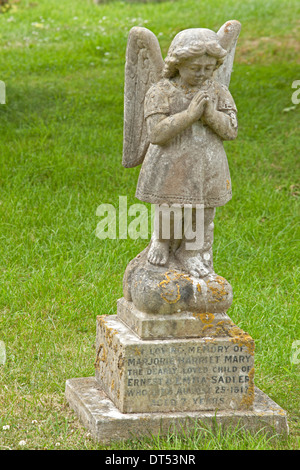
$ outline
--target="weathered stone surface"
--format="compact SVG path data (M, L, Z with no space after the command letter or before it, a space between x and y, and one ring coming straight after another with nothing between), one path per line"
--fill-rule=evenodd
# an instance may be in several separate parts
M228 281L221 276L212 273L203 278L196 278L181 270L179 265L175 258L171 255L165 266L155 266L148 262L147 257L148 250L146 249L129 263L125 271L123 282L123 288L124 296L127 300L132 302L137 309L145 313L165 315L187 311L195 313L224 313L232 305L232 289Z
M226 313L212 313L182 312L170 314L150 314L139 311L132 302L127 301L124 297L117 301L117 317L137 335L142 339L192 338L193 337L218 337L227 336L235 331L236 327Z
M251 337L235 326L232 326L232 336L183 339L153 340L141 340L114 316L97 316L97 326L95 376L104 391L120 410L125 413L148 412L164 412L227 409L251 409L254 397L254 343Z
M285 411L281 408L265 394L255 387L254 392L254 402L252 410L227 410L160 413L141 413L127 414L121 413L104 392L93 376L85 378L76 378L67 380L65 394L70 407L75 411L83 425L87 428L95 440L105 444L125 439L138 438L151 435L167 435L168 431L177 430L180 434L183 430L186 434L195 430L195 420L208 427L213 427L216 421L224 429L237 427L255 433L264 428L264 433L288 435L288 425Z
M203 28L193 28L179 32L171 43L166 59L162 59L159 43L152 31L137 27L130 31L126 56L124 114L123 165L128 168L142 164L136 194L139 199L156 205L154 230L149 246L128 264L123 279L124 298L119 300L117 315L97 317L95 378L67 380L66 398L96 439L105 442L151 433L166 433L170 427L194 430L194 419L199 419L210 426L216 420L224 426L234 425L256 432L264 427L264 432L288 433L286 413L254 386L254 340L234 324L226 313L232 302L232 289L228 281L215 273L213 265L213 238L216 207L226 204L231 198L231 184L228 164L223 142L237 137L237 109L228 89L236 43L240 30L239 21L227 21L217 33Z
M180 277L183 292L190 301L189 286L185 286L188 276L203 278L209 275L216 277L213 267L212 250L214 226L215 208L226 204L232 197L230 175L223 142L237 138L237 110L233 99L228 89L237 39L241 28L239 21L232 20L225 23L217 33L205 28L193 28L180 31L172 41L164 61L157 38L150 30L140 27L132 28L128 37L125 72L123 162L125 168L142 165L137 185L136 196L140 200L162 206L182 208L183 217L179 223L173 213L173 220L168 219L168 234L164 235L164 225L167 219L163 216L156 219L157 223L147 253L147 260L155 269L151 269L144 264L134 273L127 273L126 277L143 276L142 287L138 286L135 294L135 280L128 290L133 302L139 310L145 311L146 305L150 305L154 314L157 300L154 285L162 273L160 267L168 268L170 257L176 260L175 275ZM185 295L181 295L178 308L185 311L191 310L185 303ZM203 218L199 224L198 210L201 205ZM203 311L203 307L197 300L197 311ZM178 236L178 229L184 227L183 236ZM189 205L192 210L190 219L186 210ZM141 289L145 290L146 302L141 295ZM155 312L164 313L160 309L159 303ZM148 273L143 273L144 267Z

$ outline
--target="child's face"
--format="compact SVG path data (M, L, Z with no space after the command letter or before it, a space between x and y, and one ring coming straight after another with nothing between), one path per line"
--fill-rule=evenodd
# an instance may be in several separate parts
M207 79L211 78L215 69L216 69L217 59L211 56L205 55L198 57L191 57L185 60L182 64L177 67L182 81L184 85L189 86L201 86Z

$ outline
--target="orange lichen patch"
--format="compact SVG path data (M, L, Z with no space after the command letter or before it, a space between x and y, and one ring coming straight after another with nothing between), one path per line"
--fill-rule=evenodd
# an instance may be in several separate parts
M249 375L249 386L247 392L243 398L242 399L240 405L241 408L248 408L252 406L254 402L255 393L254 378L254 367L250 370Z
M97 316L97 320L99 324L99 325L102 329L105 328L105 316L99 316L101 315Z
M120 370L120 374L124 373L123 372L124 365L125 363L124 356L121 354L120 353L118 360L118 369Z
M108 316L99 316L97 317L100 328L103 330L105 339L109 347L112 346L113 338L114 336L118 334L118 331L114 329L107 326L106 321L106 317Z
M214 328L214 325L212 324L206 324L208 325L204 325L203 330L203 332L210 328Z
M223 321L219 321L216 325L216 330L215 335L218 336L228 336L229 334L229 330L236 325L230 320L221 320Z
M203 324L202 331L203 335L207 329L210 328L214 328L214 324L212 323L215 317L214 314L210 313L193 313L193 316L200 320L204 325Z
M226 330L227 329L225 329L221 327L216 327L215 331L213 336L217 337L221 337L228 336L228 334Z
M227 178L226 183L227 190L228 189L230 189L230 182Z
M161 296L167 303L172 304L177 303L180 299L181 298L180 291L180 287L177 283L176 285L176 289L170 289L169 287L167 292L165 292L161 293ZM163 287L165 287L164 285Z
M167 277L168 283L170 280L177 281L175 280L185 279L192 283L193 283L192 279L186 274L179 272L178 272L174 270L170 270L163 274ZM172 279L169 277L172 276ZM164 282L166 281L161 281Z
M103 344L100 344L97 351L96 358L94 365L96 369L99 369L100 367L100 362L106 362L107 358L107 353L106 349Z
M229 329L228 330L228 334L231 338L230 341L242 347L244 346L248 349L249 354L254 355L254 352L255 346L253 338L247 333L242 330L238 327L234 325L234 326Z
M231 30L232 23L233 22L229 21L225 24L224 32L227 33Z
M180 286L178 282L183 279L188 281L192 283L192 281L188 275L170 270L172 271L167 271L164 275L166 279L165 279L158 284L159 287L163 289L163 291L160 295L168 304L173 304L179 301L181 297L180 290Z
M209 301L210 302L218 302L223 301L224 297L228 295L228 293L225 288L225 285L226 281L223 277L219 276L215 276L217 277L213 280L207 280L206 282L207 286L210 291L212 295L213 300ZM212 283L214 282L218 284L218 286L213 286Z
M212 323L215 317L216 316L212 313L195 313L192 315L199 319L204 323L207 324Z
M97 317L98 323L99 325L102 330L105 331L107 330L106 317L107 316L99 316Z
M205 343L213 343L217 340L216 339L212 337L206 338L208 337L204 337L203 340Z
M198 292L201 292L201 286L198 282L197 287Z
M137 346L136 346L134 351L135 355L141 355L141 352Z
M254 346L252 338L246 333L235 325L229 318L216 322L216 318L215 314L211 313L193 313L193 316L199 320L204 324L202 328L202 333L205 333L206 327L211 328L209 335L214 338L223 337L229 337L230 341L237 344L241 346L246 346L251 355L254 354Z
M115 387L115 383L114 380L112 380L111 385L111 391L113 391Z

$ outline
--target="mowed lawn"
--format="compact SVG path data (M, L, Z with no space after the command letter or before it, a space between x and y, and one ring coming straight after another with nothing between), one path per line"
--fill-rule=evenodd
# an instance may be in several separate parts
M173 37L180 30L193 27L207 27L216 31L229 19L237 19L242 23L230 88L238 108L239 132L237 141L225 143L232 178L233 200L216 212L214 249L215 270L233 285L234 301L229 313L231 319L255 339L255 384L288 412L289 438L268 438L262 433L252 437L240 431L211 433L198 426L192 436L170 435L166 438L156 436L110 445L110 449L299 449L299 373L300 351L299 302L299 97L293 83L300 79L299 55L299 2L281 0L209 1L184 0L154 3L108 2L96 5L90 0L14 0L7 12L0 14L0 79L6 83L6 104L0 106L0 342L0 449L101 449L106 447L94 442L65 402L64 391L66 378L94 376L96 315L116 314L116 300L122 296L122 279L127 263L146 246L148 240L114 239L100 240L96 235L98 205L106 202L118 208L119 196L127 196L128 206L137 202L135 191L139 168L127 169L122 168L123 99L125 51L128 33L132 26L146 26L158 36L164 57Z

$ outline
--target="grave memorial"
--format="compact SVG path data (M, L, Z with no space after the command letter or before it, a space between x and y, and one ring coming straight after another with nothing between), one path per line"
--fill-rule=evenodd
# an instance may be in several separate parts
M170 427L193 429L195 418L211 426L215 420L225 426L239 426L255 432L262 428L271 433L288 433L286 413L254 385L254 339L236 325L227 314L233 299L231 284L213 269L213 236L216 207L226 204L231 198L231 181L223 141L237 138L237 108L228 89L236 45L241 26L237 20L225 22L217 33L203 28L187 29L175 35L164 61L156 36L146 28L136 27L130 31L127 48L125 74L123 164L127 168L141 165L136 194L137 199L154 204L159 208L150 244L128 264L123 277L123 297L118 300L115 316L97 316L95 377L69 379L66 383L66 399L96 440L107 442L155 432L167 432Z

